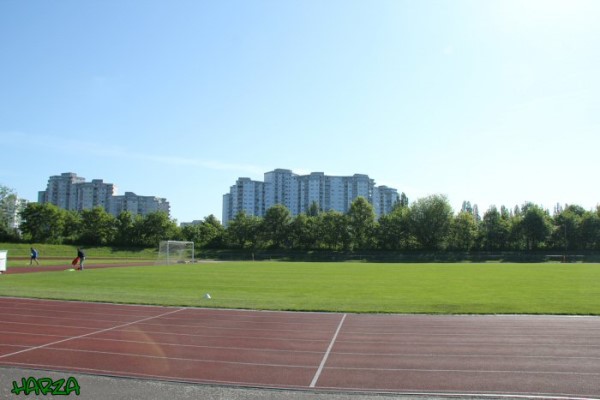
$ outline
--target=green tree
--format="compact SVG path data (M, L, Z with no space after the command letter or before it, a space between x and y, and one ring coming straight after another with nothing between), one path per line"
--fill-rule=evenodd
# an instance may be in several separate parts
M221 222L212 214L211 214L205 218L202 224L205 229L204 235L206 239L204 247L211 248L219 248L223 246L225 239L225 229Z
M20 228L23 233L25 238L31 241L39 243L45 243L58 244L62 243L65 219L65 211L52 204L48 203L41 204L37 203L29 203L21 213L22 222Z
M351 204L347 216L352 247L358 249L368 249L373 247L374 242L375 220L375 213L372 205L363 197L357 197Z
M229 223L226 230L226 235L229 245L236 248L256 250L261 247L260 236L260 231L262 223L261 218L254 216L248 216L244 211L240 211Z
M161 240L177 240L181 239L181 232L175 222L169 219L167 212L152 212L143 217L139 215L137 215L134 220L132 229L134 236L133 245L147 247L158 247Z
M378 248L388 250L406 250L415 247L414 239L410 232L410 208L402 206L393 208L391 213L380 217L377 226L376 235Z
M307 215L308 213L308 216L314 217L318 216L321 212L322 211L316 201L313 201L310 206Z
M193 241L198 248L217 248L222 246L224 238L225 230L224 228L215 216L211 214L201 222L196 224L186 226L181 228L183 238L188 241Z
M118 224L116 218L106 212L104 208L100 207L94 207L93 209L83 210L81 213L81 231L80 238L81 244L103 246L113 243L118 231Z
M446 245L449 233L453 215L452 209L446 197L441 195L434 195L419 199L411 205L410 219L411 225L411 231L420 246L424 249L432 250L443 249Z
M284 205L277 204L267 210L262 221L262 232L264 243L270 243L271 248L283 248L288 242L291 219L290 211Z
M304 214L300 214L294 218L289 227L289 234L292 244L292 248L297 249L314 249L318 247L319 230L318 217L314 216L308 216Z
M476 218L472 212L462 211L453 218L450 228L449 241L449 247L454 250L469 251L472 249L476 241L478 230Z
M508 245L510 232L509 217L506 208L503 208L504 213L498 211L495 206L491 206L484 214L481 224L479 226L483 249L490 251L507 249Z
M586 212L583 216L581 222L581 228L582 244L583 248L590 250L600 250L600 217L599 213L590 212Z
M403 192L402 192L399 199L398 203L400 207L408 207L409 205L409 200L405 193Z
M116 230L114 241L114 244L121 246L136 246L136 239L138 236L134 229L134 223L135 219L132 213L128 211L122 211L116 218L115 222Z
M82 226L82 215L78 211L72 210L64 210L64 224L62 236L65 243L80 243L81 232Z
M569 205L553 217L554 229L552 233L552 241L556 249L574 250L581 249L585 247L581 229L581 224L586 211L582 207L575 205Z
M522 217L519 223L520 227L520 231L525 241L525 247L529 250L535 250L543 246L550 235L551 229L551 222L548 212L536 205L531 203L526 203L521 209Z
M330 210L319 215L320 237L321 242L328 250L338 250L342 249L346 250L350 248L351 239L349 231L349 225L345 215L336 211Z

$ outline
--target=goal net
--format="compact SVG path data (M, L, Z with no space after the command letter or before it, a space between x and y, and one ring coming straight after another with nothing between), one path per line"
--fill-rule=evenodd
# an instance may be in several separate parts
M161 241L159 244L159 248L157 264L164 265L175 264L194 263L194 242L186 241Z

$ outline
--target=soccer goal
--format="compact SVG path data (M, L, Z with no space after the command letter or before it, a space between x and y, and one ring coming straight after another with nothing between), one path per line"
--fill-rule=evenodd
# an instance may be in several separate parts
M194 242L188 241L161 241L159 244L159 250L157 264L163 265L176 264L185 264L194 262Z

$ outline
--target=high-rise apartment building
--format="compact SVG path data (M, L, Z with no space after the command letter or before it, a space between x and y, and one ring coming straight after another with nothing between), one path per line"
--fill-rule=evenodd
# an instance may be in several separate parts
M150 196L139 196L127 191L124 196L117 196L117 187L111 183L105 183L100 179L94 179L90 182L86 182L85 178L79 177L74 173L68 173L49 177L47 189L38 193L38 203L51 203L62 209L80 211L100 207L116 217L121 211L128 211L135 215L144 215L158 211L170 212L170 207L166 199Z
M307 175L298 175L287 169L276 169L264 174L264 182L253 181L248 178L239 178L235 185L231 186L230 192L223 196L223 221L225 225L241 211L249 215L263 216L268 209L277 204L285 205L293 216L308 212L313 202L323 211L333 210L345 213L349 210L351 203L359 196L363 197L373 205L377 217L389 213L399 198L397 190L386 186L376 187L374 180L363 174L355 174L351 176L329 176L321 172L313 172Z
M82 182L75 185L76 197L76 207L75 209L79 211L96 207L101 207L106 210L108 210L110 202L113 197L117 192L115 185L109 183L105 183L100 179L95 179L90 182Z
M248 178L239 178L235 185L231 186L230 193L224 195L223 200L223 215L224 221L228 221L236 216L239 212L244 211L247 215L254 216L262 216L265 212L265 201L264 182L257 181L253 181Z
M58 176L52 176L48 179L47 190L38 192L38 203L50 203L55 205L60 208L68 210L77 210L77 195L76 184L85 182L84 178L79 177L74 173L63 173Z
M163 212L170 213L170 206L166 199L152 196L139 196L131 192L125 192L125 194L121 196L113 196L109 203L109 208L107 211L112 215L117 216L122 212L126 211L131 213L133 215L146 215L155 212Z

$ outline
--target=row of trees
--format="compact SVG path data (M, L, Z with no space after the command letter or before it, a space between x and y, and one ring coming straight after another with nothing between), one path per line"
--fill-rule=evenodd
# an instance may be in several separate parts
M363 198L357 198L345 214L333 211L321 212L315 204L308 213L293 217L288 209L281 205L271 207L263 218L240 213L225 228L212 214L198 224L180 227L164 213L155 213L144 216L134 216L127 212L115 217L98 208L80 212L66 211L50 204L30 203L21 213L20 240L42 243L72 243L88 245L102 245L155 247L160 240L191 240L200 248L259 250L263 249L379 250L409 251L414 250L496 251L545 249L559 251L600 250L600 207L591 212L575 205L556 209L553 215L538 205L527 203L513 209L491 207L480 217L475 207L466 202L458 214L454 213L446 197L436 195L419 199L409 205L407 201L398 203L391 213L376 219L372 205Z
M456 216L445 196L434 195L417 200L410 205L399 203L391 213L376 220L372 206L363 198L355 199L346 215L332 211L292 217L284 206L275 206L268 210L264 218L253 217L240 213L228 224L227 233L229 246L248 249L269 248L349 250L373 249L402 251L411 250L497 251L522 250L600 250L600 206L594 211L587 211L579 206L569 206L556 212L554 216L539 206L529 203L513 209L490 207L482 217L467 202Z

